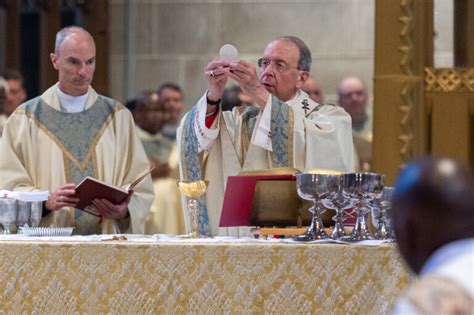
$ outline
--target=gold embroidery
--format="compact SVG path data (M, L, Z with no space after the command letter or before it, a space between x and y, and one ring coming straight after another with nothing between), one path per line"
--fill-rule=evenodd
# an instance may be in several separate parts
M294 165L293 147L294 129L294 113L292 108L288 108L288 131L287 129L288 137L288 167L293 167Z
M123 105L119 104L116 106L114 106L112 113L106 120L100 130L99 130L83 160L82 163L77 159L49 129L39 121L36 118L31 112L25 112L28 118L34 121L38 128L44 132L60 149L63 153L65 157L69 160L82 172L84 171L88 164L90 159L95 153L96 146L98 142L107 128L114 118L115 113L125 108Z

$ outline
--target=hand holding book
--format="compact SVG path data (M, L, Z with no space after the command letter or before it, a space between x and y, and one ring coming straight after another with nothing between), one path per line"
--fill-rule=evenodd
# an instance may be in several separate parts
M104 198L97 198L92 201L92 205L94 209L98 212L101 217L108 219L112 219L116 220L121 219L126 217L128 212L128 205L132 195L133 195L133 190L129 190L128 196L123 202L119 204L115 204L111 202Z
M69 183L61 186L49 196L45 204L46 209L53 211L59 209L63 207L76 207L76 205L80 200L74 196L75 192L76 184L72 183Z
M125 189L111 185L89 176L79 183L75 189L75 195L73 196L79 200L75 206L76 208L97 216L101 216L107 218L118 218L125 215L128 203L133 193L133 189L150 174L153 168L150 168L142 173L129 185L128 189Z

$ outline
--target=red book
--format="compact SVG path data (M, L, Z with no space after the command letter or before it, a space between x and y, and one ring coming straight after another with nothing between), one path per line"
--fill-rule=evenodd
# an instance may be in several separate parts
M119 204L126 200L129 194L134 188L139 183L154 169L152 168L140 174L138 178L131 183L128 189L125 189L108 184L95 178L89 176L85 178L76 186L75 193L72 197L79 198L79 202L77 203L76 208L84 211L96 216L100 216L92 205L92 201L97 198L106 199L114 204Z
M295 181L296 178L294 174L279 174L275 175L229 176L227 182L220 222L219 226L223 227L238 226L247 226L251 225L252 211L255 189L258 181ZM295 194L296 192L296 183L295 185Z

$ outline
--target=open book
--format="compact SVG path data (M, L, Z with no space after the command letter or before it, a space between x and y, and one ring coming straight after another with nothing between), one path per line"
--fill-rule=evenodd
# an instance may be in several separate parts
M142 173L129 185L128 189L125 189L111 185L92 177L88 176L81 181L75 188L76 193L72 197L79 199L76 208L96 216L100 216L92 205L92 201L97 198L102 198L107 200L114 204L120 204L127 198L129 194L146 176L150 174L153 168L151 168Z

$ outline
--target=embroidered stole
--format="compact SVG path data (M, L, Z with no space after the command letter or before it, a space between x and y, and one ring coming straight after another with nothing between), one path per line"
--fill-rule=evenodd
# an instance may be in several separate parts
M293 126L294 122L292 109L287 105L276 98L272 96L271 133L273 151L271 167L280 167L293 166ZM201 164L200 155L198 149L198 140L195 131L194 124L199 120L197 107L195 105L187 115L182 134L181 148L184 158L182 158L182 167L184 180L189 181L197 181L203 179L203 170ZM249 108L243 113L241 137L243 152L243 162L245 159L245 154L250 144L250 140L257 121L257 117L260 111L257 107ZM201 196L198 201L199 206L198 219L200 233L204 235L210 235L209 221L205 196Z
M195 105L188 114L185 121L182 136L182 146L181 151L184 155L184 159L182 159L182 166L183 176L185 181L198 181L203 179L200 157L198 147L198 140L195 131L194 124L199 118L197 107ZM207 236L211 236L210 231L209 220L206 202L205 199L205 195L198 198L198 226L200 234ZM190 199L187 196L186 200Z
M42 129L50 138L54 142L59 146L63 153L66 182L73 182L77 184L87 176L97 177L97 161L95 149L98 142L105 130L113 119L115 111L119 110L121 106L114 106L115 102L111 99L99 95L95 103L87 110L77 113L69 113L57 111L40 98L33 102L25 104L25 110L27 115L33 119L40 129ZM100 227L98 218L75 208L75 223L76 229L74 233L83 235L100 233Z

